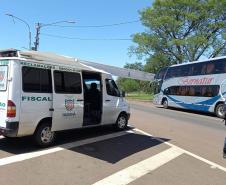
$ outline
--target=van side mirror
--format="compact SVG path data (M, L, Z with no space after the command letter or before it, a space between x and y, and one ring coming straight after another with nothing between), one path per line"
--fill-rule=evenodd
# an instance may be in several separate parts
M121 91L120 94L121 97L125 97L125 91Z

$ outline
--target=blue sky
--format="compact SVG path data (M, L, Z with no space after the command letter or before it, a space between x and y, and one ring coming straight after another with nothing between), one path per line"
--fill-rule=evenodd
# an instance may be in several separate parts
M5 13L10 13L27 21L31 27L32 35L32 45L34 41L35 29L35 23L39 22L44 23L50 23L63 20L71 20L76 21L76 24L66 24L72 26L101 25L111 24L129 21L139 20L139 15L138 11L146 7L151 6L151 0L35 0L1 0L0 13L1 30L0 39L0 49L10 48L14 48L23 50L23 47L28 48L28 29L24 24L17 20L15 20L15 25L11 18L5 15ZM131 40L118 41L76 40L72 40L49 37L45 35L40 35L40 51L49 51L65 55L72 56L82 59L102 63L118 66L122 67L125 63L132 63L136 61L136 57L129 58L128 53L128 48L133 44ZM69 37L103 39L116 38L130 39L132 34L144 31L145 28L138 22L135 23L112 27L96 28L81 28L77 27L71 28L54 27L52 26L42 28L41 33L45 34L60 35Z

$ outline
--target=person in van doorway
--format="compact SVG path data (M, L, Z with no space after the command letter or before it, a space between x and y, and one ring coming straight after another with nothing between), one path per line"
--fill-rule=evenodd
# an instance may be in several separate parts
M100 92L97 88L97 84L95 83L91 83L90 89L89 90L87 94L88 94L88 101L90 104L90 108L92 119L93 121L98 122L100 121L101 105L101 96Z

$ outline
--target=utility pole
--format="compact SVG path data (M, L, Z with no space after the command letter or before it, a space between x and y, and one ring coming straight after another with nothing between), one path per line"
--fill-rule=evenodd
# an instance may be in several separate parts
M36 33L34 45L34 50L37 51L38 50L39 42L39 38L41 25L42 24L38 23L36 25Z
M34 47L32 49L36 51L37 51L40 43L39 34L40 36L40 31L42 27L51 26L61 23L69 23L73 24L76 22L72 21L56 21L58 22L48 23L49 24L37 23L36 26L36 34L35 38Z

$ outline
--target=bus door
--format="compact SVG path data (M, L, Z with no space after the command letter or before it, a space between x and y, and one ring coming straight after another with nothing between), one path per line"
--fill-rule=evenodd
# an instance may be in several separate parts
M221 85L220 90L222 96L226 99L226 80L224 80Z
M156 80L150 84L150 88L151 86L153 93L154 91L154 96L153 103L156 104L161 104L163 94L159 92L161 92L161 89L163 81L161 80Z
M52 115L52 129L53 131L64 130L83 127L82 126L83 120L83 106L84 108L83 96L81 74L76 72L68 72L64 71L52 70L53 82L53 106L51 111L53 112Z

